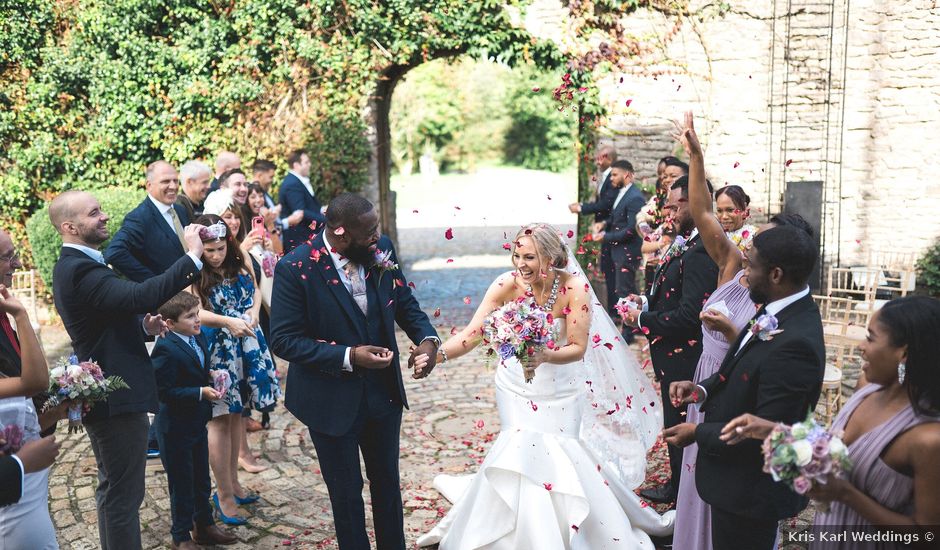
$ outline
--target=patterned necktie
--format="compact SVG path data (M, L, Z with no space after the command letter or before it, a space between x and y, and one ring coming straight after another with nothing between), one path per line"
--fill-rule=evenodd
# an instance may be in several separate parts
M201 368L204 366L204 356L202 350L198 345L195 337L190 335L189 340L189 344L195 352L199 360Z
M169 211L173 224L174 231L177 235L184 252L188 252L188 246L184 238L184 231L180 220L175 208L171 206Z
M0 312L0 325L18 356L21 356L21 353L18 341L14 332L12 326L6 313Z
M352 262L348 262L344 269L350 281L351 293L356 303L364 315L367 315L368 305L367 292L365 283L360 274L358 265Z

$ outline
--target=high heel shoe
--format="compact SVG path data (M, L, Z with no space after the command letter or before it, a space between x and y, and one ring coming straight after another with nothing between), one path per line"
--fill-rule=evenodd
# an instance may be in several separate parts
M213 493L212 499L221 521L227 525L238 526L247 524L247 520L243 517L239 516L226 516L222 511L217 493Z
M240 505L251 504L256 502L260 499L260 495L256 494L250 494L244 498L234 495L234 498L237 504Z
M239 456L238 461L238 466L243 470L249 473L253 474L262 472L268 469L268 466L260 464L250 464Z

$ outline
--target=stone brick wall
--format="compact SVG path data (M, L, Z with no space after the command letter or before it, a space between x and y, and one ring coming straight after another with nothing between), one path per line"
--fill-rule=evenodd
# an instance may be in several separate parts
M933 145L940 120L940 10L933 1L828 0L735 0L722 18L684 19L667 45L669 62L645 71L611 74L600 83L611 117L600 141L615 144L620 154L638 166L638 176L651 181L658 157L679 152L671 138L672 121L691 108L696 114L698 131L705 141L708 175L716 185L741 184L751 196L756 215L781 211L787 182L823 181L823 245L827 262L864 263L870 254L882 251L920 251L940 237L940 183L934 176L940 167ZM566 12L557 0L535 0L522 17L523 24L535 35L564 43ZM659 13L641 10L624 21L629 31L642 36L665 36L674 23Z

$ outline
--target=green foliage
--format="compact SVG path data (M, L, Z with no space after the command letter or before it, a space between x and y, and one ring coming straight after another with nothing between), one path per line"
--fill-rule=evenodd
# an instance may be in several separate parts
M310 177L327 196L332 197L343 191L359 191L368 180L367 160L370 152L365 126L361 118L354 113L328 113L315 125L311 125L306 137L308 150L313 161Z
M940 240L926 251L924 255L917 263L917 283L918 289L931 296L940 298Z
M576 113L569 109L561 109L548 90L552 81L545 76L532 74L530 78L523 78L511 92L508 101L511 124L505 136L505 149L507 161L532 169L559 171L571 166L575 159L576 143Z
M31 215L26 224L26 230L32 254L33 262L48 290L52 289L52 273L54 265L58 258L62 243L62 239L53 227L48 216L48 203ZM107 224L110 235L114 235L120 227L126 214L133 210L143 199L146 193L140 188L128 188L114 187L95 190L94 194L99 201L103 211L110 216ZM105 242L101 247L103 251L109 242Z

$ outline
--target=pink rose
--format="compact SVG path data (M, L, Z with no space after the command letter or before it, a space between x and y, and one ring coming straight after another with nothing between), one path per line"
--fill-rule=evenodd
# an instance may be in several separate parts
M807 478L803 476L799 476L793 480L793 488L798 494L803 495L807 493L812 487L812 482Z

